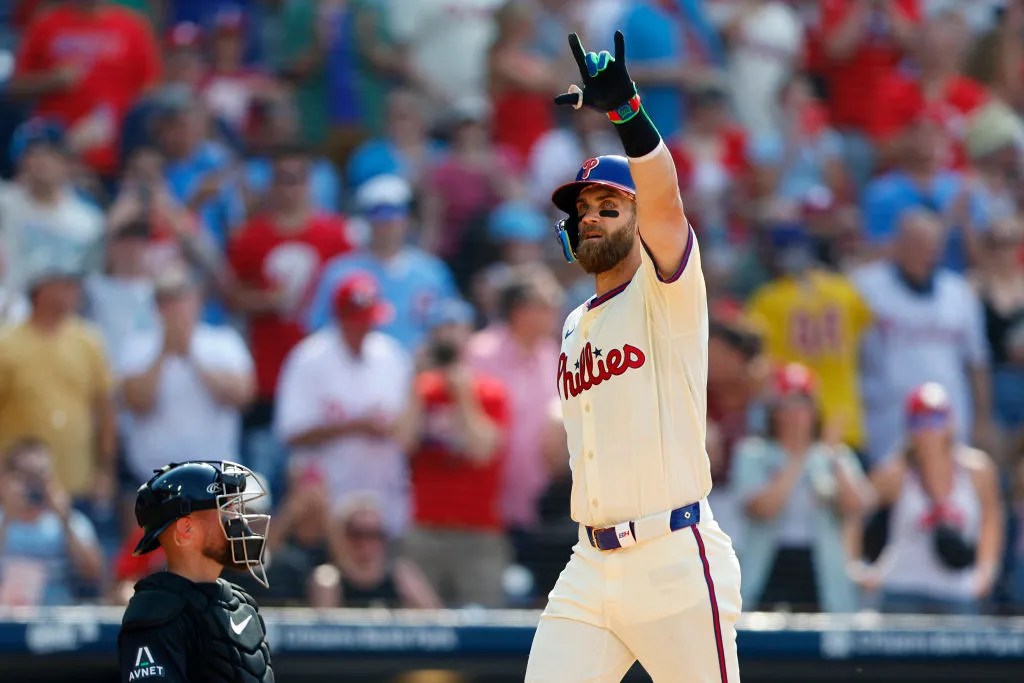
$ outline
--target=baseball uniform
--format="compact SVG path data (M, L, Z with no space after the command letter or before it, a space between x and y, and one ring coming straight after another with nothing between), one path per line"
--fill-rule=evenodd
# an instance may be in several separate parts
M586 302L570 314L564 326L557 378L573 478L570 516L582 526L570 560L551 592L536 635L527 670L527 683L618 682L637 658L656 682L721 683L740 681L734 631L741 608L739 566L729 538L715 522L706 498L712 487L709 461L705 450L708 314L699 248L690 229L678 271L663 279L645 247L633 279ZM588 526L615 531L594 531L596 537L614 533L613 551L595 548ZM598 161L588 160L577 179L588 177ZM669 154L663 143L647 157ZM680 230L687 225L680 211Z

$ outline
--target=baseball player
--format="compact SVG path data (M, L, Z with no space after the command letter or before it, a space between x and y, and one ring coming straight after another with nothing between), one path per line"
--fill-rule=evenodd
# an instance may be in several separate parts
M167 571L151 575L136 584L134 594L126 607L118 640L120 682L129 683L151 678L166 683L275 683L265 625L251 596L239 587L218 577L225 568L248 572L260 585L268 586L263 560L269 515L250 513L247 506L266 495L258 479L246 467L229 461L198 461L168 464L138 489L134 514L144 533L135 550L137 556L162 547L167 557Z
M568 36L584 87L573 85L555 103L598 108L612 120L628 157L604 156L585 160L574 181L555 190L552 202L568 215L556 228L566 257L594 275L597 294L569 315L564 326L557 380L573 476L571 515L580 524L579 541L552 591L535 636L526 672L527 683L618 682L637 659L657 683L736 683L739 679L734 630L741 609L739 565L729 538L713 520L706 498L712 485L705 443L708 311L698 246L683 211L673 160L642 105L626 69L623 35L615 32L615 53L585 53L577 35Z

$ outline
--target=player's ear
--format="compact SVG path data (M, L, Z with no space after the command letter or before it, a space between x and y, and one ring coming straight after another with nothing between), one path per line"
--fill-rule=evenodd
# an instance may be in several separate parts
M168 530L170 532L174 545L181 547L194 544L197 534L197 529L196 520L191 519L191 516L186 516L176 520Z

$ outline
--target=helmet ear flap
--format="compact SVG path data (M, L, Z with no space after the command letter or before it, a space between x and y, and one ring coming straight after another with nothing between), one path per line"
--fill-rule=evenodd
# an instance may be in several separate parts
M569 216L556 222L556 235L563 252L563 255L568 263L574 263L576 260L575 252L579 243L579 218L576 216Z

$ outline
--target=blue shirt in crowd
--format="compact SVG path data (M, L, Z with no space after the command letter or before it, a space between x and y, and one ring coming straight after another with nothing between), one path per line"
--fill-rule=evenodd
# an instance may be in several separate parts
M863 202L864 235L871 244L883 244L891 241L896 235L901 214L910 208L924 208L943 216L948 211L962 191L964 180L960 174L949 171L940 172L934 176L927 188L922 188L904 172L897 171L886 174L870 182L865 190ZM940 265L962 274L967 268L967 256L963 236L958 228L950 232ZM987 216L979 196L973 193L970 200L970 211L975 230L987 229Z
M383 297L394 309L393 319L379 329L400 341L407 350L414 351L422 341L427 331L428 316L436 302L457 296L454 281L448 267L438 258L416 247L406 247L393 259L386 264L366 250L337 257L326 265L307 314L307 326L312 332L326 325L333 319L332 306L333 293L340 282L352 273L359 271L368 272L377 279Z

